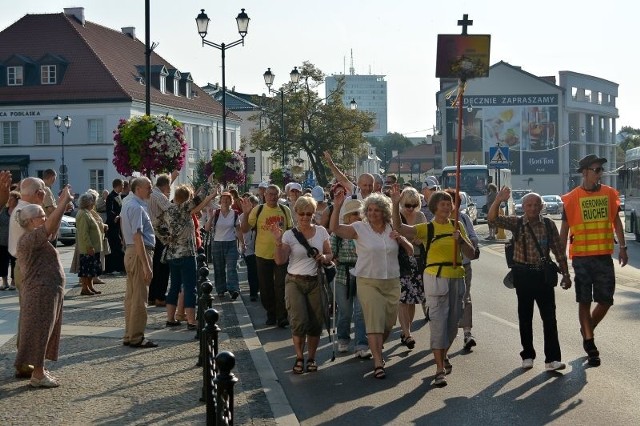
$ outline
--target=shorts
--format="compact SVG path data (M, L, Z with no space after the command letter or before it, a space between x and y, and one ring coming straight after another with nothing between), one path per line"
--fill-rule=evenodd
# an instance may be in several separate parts
M317 337L321 335L322 331L322 327L325 317L325 308L322 302L321 288L317 278L309 279L305 279L287 274L285 281L285 302L292 335L297 336L307 336Z
M594 256L577 256L572 258L572 264L575 274L574 283L576 294L576 301L579 303L589 303L594 302L609 305L613 305L613 297L615 289L615 275L613 261L611 255L598 255Z

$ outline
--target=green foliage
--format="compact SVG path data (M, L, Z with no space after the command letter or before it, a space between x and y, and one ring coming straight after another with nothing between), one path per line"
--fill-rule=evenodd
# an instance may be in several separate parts
M640 129L635 129L629 126L623 126L618 134L623 138L618 144L616 155L617 163L619 164L623 164L625 159L625 154L627 150L640 146Z
M342 102L344 82L339 82L337 90L326 98L322 98L314 91L324 80L324 74L311 63L305 62L299 68L302 82L295 88L290 82L281 87L285 94L267 98L263 97L254 100L255 103L262 106L262 111L250 118L256 121L261 120L259 127L252 132L250 144L253 149L272 152L272 159L280 165L284 156L286 165L294 165L289 161L299 157L300 152L305 152L320 185L326 185L330 172L322 160L323 151L331 152L333 160L341 169L346 170L353 167L354 158L366 150L366 141L362 134L373 129L374 118L372 113L347 108Z
M386 170L388 169L388 165L392 157L392 152L396 151L401 154L405 150L413 146L410 140L401 134L393 132L395 133L389 133L382 138L368 137L367 139L371 145L376 148L378 157L381 159L381 169Z

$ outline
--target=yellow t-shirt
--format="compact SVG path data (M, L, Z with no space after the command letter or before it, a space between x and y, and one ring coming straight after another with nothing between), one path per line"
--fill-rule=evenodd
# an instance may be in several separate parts
M442 224L432 221L434 227L434 239L431 243L427 256L427 265L442 263L453 263L454 240L451 236L454 230L453 223ZM457 267L449 266L442 266L440 272L440 276L444 278L463 278L465 274L462 264L462 257L459 251L457 255ZM421 239L427 246L427 237L428 227L427 222L415 225L417 238ZM436 277L440 268L439 264L426 267L425 272ZM462 236L468 239L466 231L463 224L459 221L459 229ZM435 238L441 235L447 235L447 237Z
M287 206L282 206L288 214L285 215L281 207L277 206L273 208L265 204L251 209L248 219L248 224L252 227L256 228L255 249L255 256L266 259L274 259L275 247L275 241L270 230L271 225L275 223L279 223L283 231L293 227L291 212ZM258 209L262 206L259 218L257 215Z

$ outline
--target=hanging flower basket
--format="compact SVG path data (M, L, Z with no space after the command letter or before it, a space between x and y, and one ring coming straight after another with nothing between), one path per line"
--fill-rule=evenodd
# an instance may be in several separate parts
M181 170L184 164L188 146L185 140L182 124L171 116L133 116L128 120L122 118L113 133L115 142L113 163L119 173L124 176L130 176L135 172L139 172L144 175L165 173L169 173L175 170Z
M284 169L278 168L277 169L273 169L269 176L271 183L278 185L282 190L285 185L289 183L294 181L293 173L287 168Z
M245 155L240 151L222 150L213 152L211 157L211 161L206 164L204 168L204 173L207 177L212 176L210 180L224 185L233 184L240 185L244 184L246 180L245 167Z

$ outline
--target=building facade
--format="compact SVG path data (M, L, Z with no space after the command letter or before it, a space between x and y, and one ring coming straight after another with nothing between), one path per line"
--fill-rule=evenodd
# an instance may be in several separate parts
M506 62L499 62L490 68L489 77L468 80L465 91L462 111L461 164L490 164L489 152L492 147L507 147L513 188L530 188L542 194L562 194L581 182L576 170L578 160L587 154L594 153L609 158L608 169L615 170L615 142L617 110L615 103L618 93L618 85L600 78L567 71L560 72L560 85L556 84L556 77L538 77ZM442 166L455 165L458 134L458 107L454 103L457 82L441 81L442 90L436 94L438 113L437 119L442 135ZM603 182L615 186L615 173L603 175Z
M356 101L358 110L371 112L375 114L375 122L373 130L364 136L383 137L388 133L387 110L387 83L384 79L385 75L358 75L353 73L348 75L342 74L327 76L325 80L325 88L327 97L337 89L340 80L344 80L343 94L342 99L345 107L349 108L352 100Z
M98 190L110 189L112 179L120 176L113 165L113 133L120 120L145 113L146 100L145 73L145 44L135 37L135 29L130 27L117 31L86 20L83 8L67 8L64 13L26 15L0 33L0 169L10 169L16 181L27 176L37 176L47 169L62 170L62 156L68 171L67 181L71 184L74 192L83 192L90 188ZM179 69L155 53L151 53L150 102L152 116L168 114L183 123L189 147L188 157L177 181L190 182L199 158L210 158L212 151L222 148L222 106L196 85L190 73ZM227 120L227 146L236 149L240 146L240 117L229 113ZM52 122L55 115L72 118L72 124L68 131L61 125L62 136Z

